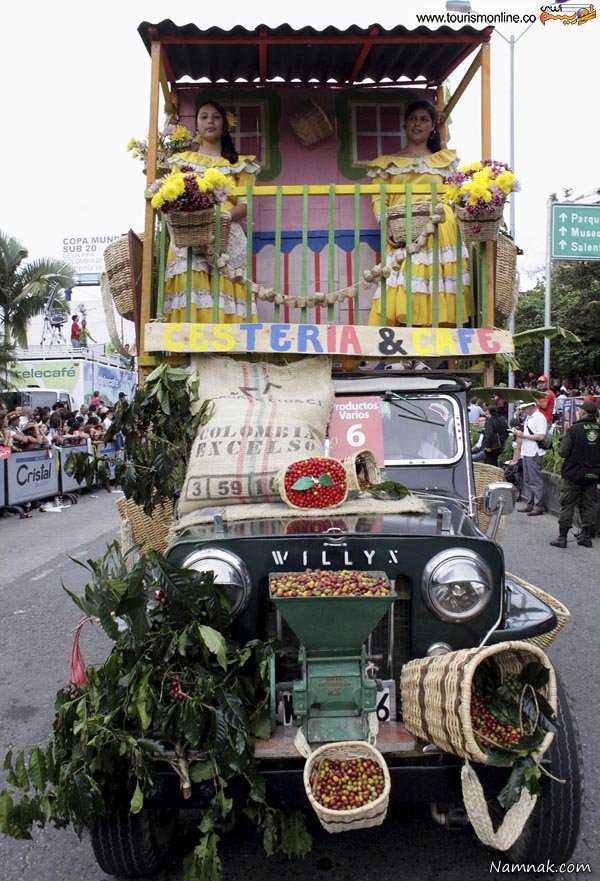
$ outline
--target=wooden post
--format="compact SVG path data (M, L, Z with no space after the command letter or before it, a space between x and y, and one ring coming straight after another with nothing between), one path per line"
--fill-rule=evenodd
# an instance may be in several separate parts
M438 85L436 91L436 107L438 114L438 128L442 149L446 149L448 136L446 120L442 115L444 108L444 89L443 85Z
M145 343L145 325L150 321L151 313L153 263L153 232L154 222L153 211L150 201L146 201L145 214L142 272L142 292L140 312L140 333L136 343L140 373L139 379L141 384L145 375L144 364L146 360ZM151 45L151 79L148 142L148 148L146 172L146 181L147 187L153 183L156 177L158 141L159 92L161 59L161 44L157 41L153 41Z

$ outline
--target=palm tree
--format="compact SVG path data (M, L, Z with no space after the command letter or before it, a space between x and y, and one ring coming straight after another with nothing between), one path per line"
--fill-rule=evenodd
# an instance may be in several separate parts
M57 295L54 304L68 314L68 306L61 291L72 286L74 282L73 268L61 261L45 258L27 262L28 253L25 247L15 238L0 231L0 331L3 341L3 349L9 351L16 346L27 347L27 325L30 320L44 311L49 299L53 293Z

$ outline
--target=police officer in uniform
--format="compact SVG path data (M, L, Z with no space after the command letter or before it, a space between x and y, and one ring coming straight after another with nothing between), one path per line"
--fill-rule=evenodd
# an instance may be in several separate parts
M593 401L585 400L578 409L578 419L563 437L559 451L564 460L561 472L562 479L560 500L561 506L559 518L559 536L549 544L561 548L566 548L568 532L572 525L575 508L579 506L583 529L577 540L578 544L584 547L592 547L591 537L594 531L597 505L597 485L600 479L600 425L598 421L599 409Z

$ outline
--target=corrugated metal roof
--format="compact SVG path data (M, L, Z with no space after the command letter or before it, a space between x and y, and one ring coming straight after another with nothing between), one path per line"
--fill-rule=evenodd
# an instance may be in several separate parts
M187 75L193 79L223 80L227 81L283 78L286 83L295 80L305 83L314 80L323 83L331 79L341 83L348 82L356 64L361 62L356 80L370 79L378 83L387 78L396 81L405 76L413 80L423 76L428 82L441 82L471 51L489 38L493 28L479 30L469 26L456 30L445 26L433 31L423 26L411 30L402 26L386 29L376 24L366 28L352 25L342 30L332 26L319 30L309 26L296 29L287 24L272 28L260 24L252 30L238 25L228 31L214 26L203 30L191 23L180 27L167 19L157 24L142 22L138 30L149 52L152 39L159 39L165 47L170 69L166 74L175 81Z

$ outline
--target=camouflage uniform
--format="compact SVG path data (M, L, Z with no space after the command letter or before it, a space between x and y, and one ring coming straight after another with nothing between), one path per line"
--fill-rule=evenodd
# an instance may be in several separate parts
M584 418L575 423L562 439L559 452L565 459L561 473L562 478L560 495L561 509L559 517L559 526L560 534L566 536L573 523L575 508L579 507L584 534L590 538L594 531L597 513L597 484L600 477L600 426L592 413L586 413Z

